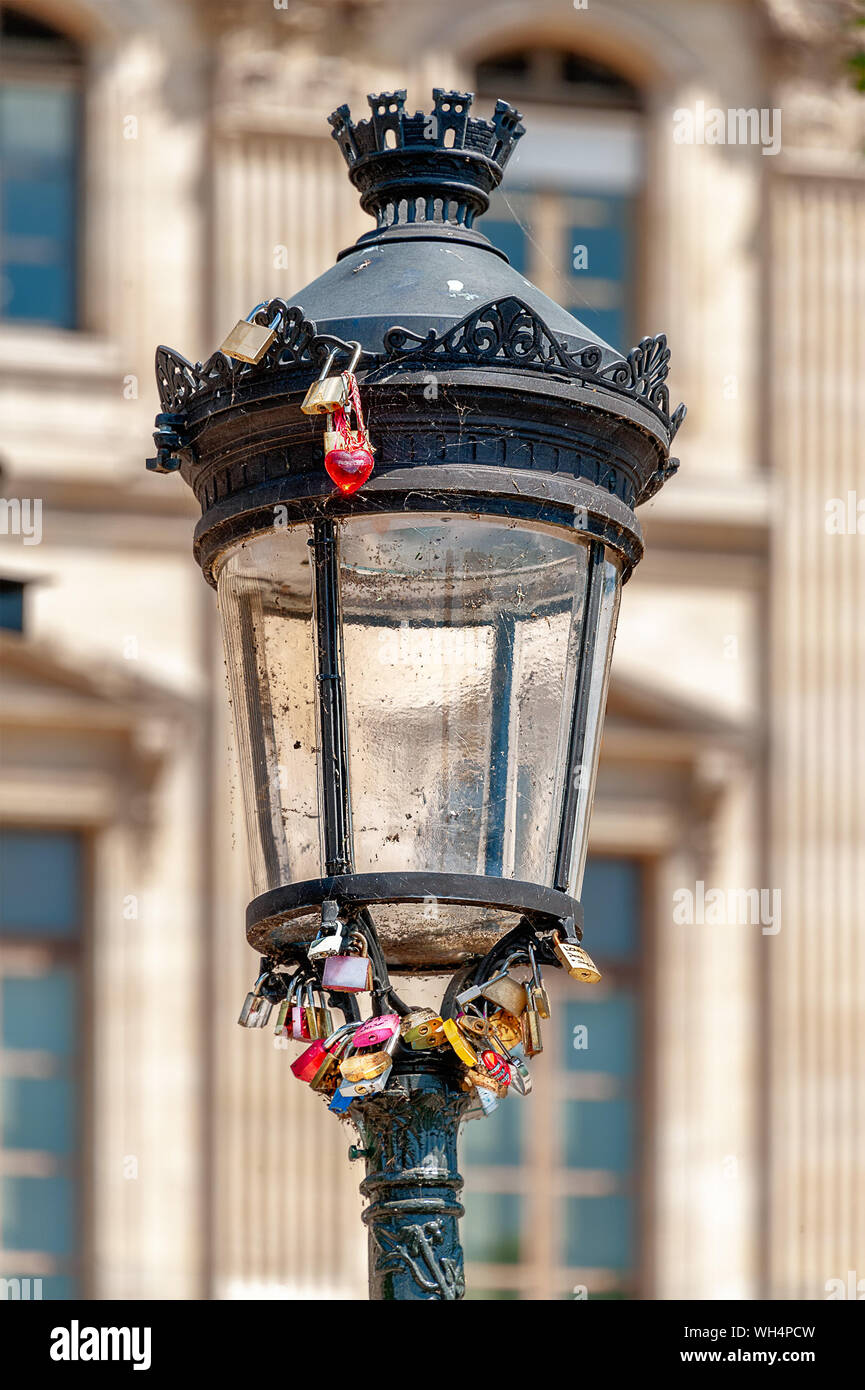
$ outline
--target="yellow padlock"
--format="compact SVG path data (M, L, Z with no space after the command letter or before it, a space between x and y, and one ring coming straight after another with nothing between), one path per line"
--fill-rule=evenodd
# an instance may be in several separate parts
M452 1019L445 1019L442 1024L444 1036L462 1062L469 1067L475 1066L477 1062L477 1054L462 1033L456 1022Z

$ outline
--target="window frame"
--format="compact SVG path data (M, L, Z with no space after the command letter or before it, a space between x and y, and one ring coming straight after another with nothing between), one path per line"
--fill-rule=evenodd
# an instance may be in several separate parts
M74 1186L73 1241L69 1256L42 1251L17 1251L0 1247L0 1277L42 1278L67 1277L76 1284L75 1301L92 1297L93 1158L94 1084L94 1030L86 1025L93 1008L92 970L95 845L91 828L78 822L37 821L11 816L0 821L0 837L11 831L25 831L38 835L61 834L74 836L78 844L80 874L76 933L69 937L40 936L37 932L0 934L0 981L9 973L38 977L57 966L73 969L75 976L78 1027L77 1046L67 1074L74 1088L77 1131L75 1148L66 1160L45 1150L0 1149L0 1176L68 1176ZM6 1060L15 1053L0 1046L0 1075L39 1075L38 1071L18 1073ZM27 1050L31 1066L41 1053ZM20 1268L12 1268L18 1255L26 1257ZM21 1161L9 1163L7 1155L21 1154ZM25 969L9 971L9 962Z
M26 52L25 45L14 40L8 42L9 52L4 52L5 45L0 43L0 84L31 85L48 85L73 91L77 98L74 104L72 217L73 241L69 254L72 283L72 310L70 324L28 318L6 317L0 301L0 331L7 333L19 331L37 331L47 333L77 334L85 330L85 316L88 299L85 281L87 218L86 180L87 158L86 79L85 54L79 46L77 58L63 58L52 54L40 59ZM0 245L0 274L3 274L2 249ZM65 38L61 31L57 30L58 37Z

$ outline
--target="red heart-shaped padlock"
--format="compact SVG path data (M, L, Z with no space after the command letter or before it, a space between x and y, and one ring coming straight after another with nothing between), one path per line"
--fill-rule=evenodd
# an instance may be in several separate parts
M339 489L345 493L350 494L356 491L366 482L372 471L374 463L371 451L362 444L349 447L338 447L330 450L325 456L325 467L328 474Z

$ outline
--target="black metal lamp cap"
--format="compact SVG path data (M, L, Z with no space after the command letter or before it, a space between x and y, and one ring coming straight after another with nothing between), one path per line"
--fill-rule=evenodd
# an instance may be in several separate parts
M376 218L377 228L360 240L374 240L390 228L412 229L434 235L455 227L471 230L474 219L487 210L491 192L500 184L507 161L524 130L519 112L507 102L498 99L491 121L469 115L475 94L434 88L432 113L405 112L406 89L369 95L371 118L353 124L348 105L341 106L328 119L348 165L350 179L361 194L361 207Z

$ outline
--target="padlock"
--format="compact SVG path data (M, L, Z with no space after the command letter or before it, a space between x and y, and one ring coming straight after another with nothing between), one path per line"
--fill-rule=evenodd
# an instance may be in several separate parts
M342 1078L340 1068L340 1063L343 1053L349 1045L351 1038L351 1031L340 1037L322 1060L318 1069L309 1084L314 1091L330 1096L334 1094ZM353 1030L357 1025L353 1023L342 1027L348 1030Z
M458 1003L463 1006L482 997L513 1014L521 1014L527 1006L527 995L525 987L509 975L506 968L491 978L465 990L456 996Z
M349 1095L342 1092L340 1087L337 1087L329 1103L328 1108L331 1112L338 1114L344 1114L349 1108L355 1098L353 1094Z
M349 365L343 372L336 375L330 374L333 363L339 349L335 347L331 350L323 366L318 380L310 385L301 407L302 412L309 415L325 414L329 415L338 409L344 409L349 402L350 388L347 378L353 373L362 352L360 343L354 342L349 344L354 350Z
M403 1039L410 1048L417 1051L432 1049L443 1045L446 1041L442 1018L431 1010L415 1010L402 1019L401 1030Z
M315 1008L317 1022L318 1036L324 1038L328 1036L333 1032L334 1024L332 1013L324 1001L323 994L318 989L315 992L319 1001Z
M480 1085L475 1088L475 1093L481 1105L485 1116L491 1114L498 1106L499 1102L499 1098L495 1093L485 1086Z
M586 983L597 983L603 977L588 954L576 939L554 933L552 939L554 953L570 976Z
M527 987L529 1002L542 1019L549 1019L551 1015L551 1007L548 993L544 984L534 948L530 943L527 948L532 974L532 980Z
M487 1049L481 1053L481 1062L488 1073L503 1086L508 1087L511 1083L511 1072L508 1064L504 1057L492 1049Z
M385 1043L399 1028L400 1022L399 1015L392 1013L371 1018L362 1023L355 1035L353 1040L354 1046L359 1048L373 1046Z
M290 1012L299 982L299 976L295 975L290 980L285 998L281 1002L277 1014L274 1032L277 1037L290 1037L291 1016Z
M313 1039L316 1035L310 1028L310 1021L315 1029L315 1015L312 997L311 983L305 980L299 983L293 1004L290 1010L290 1026L287 1034L296 1041L309 1040Z
M483 984L482 989L483 997L499 1007L514 1015L520 1015L526 1008L528 1001L526 988L523 984L516 980L505 971L501 975Z
M323 1060L330 1055L327 1050L323 1039L315 1039L303 1053L291 1063L291 1069L293 1073L299 1080L309 1083L313 1080L320 1067Z
M456 1021L461 1031L471 1039L481 1041L487 1039L490 1034L490 1023L487 1015L471 1011L473 1006L469 1004L469 1009L457 1014Z
M383 1050L365 1055L365 1061L370 1062L375 1061L375 1072L369 1070L358 1076L346 1075L344 1062L340 1064L344 1079L339 1083L338 1093L355 1098L381 1092L385 1089L392 1070L392 1054L399 1040L399 1032L395 1030ZM345 1059L349 1062L354 1062L357 1058Z
M511 1053L509 1059L513 1088L514 1092L522 1097L526 1096L531 1092L533 1084L531 1073L525 1061Z
M462 1032L455 1020L451 1019L445 1019L442 1026L445 1038L461 1061L467 1066L472 1067L476 1066L478 1060L476 1052Z
M345 924L340 921L338 904L333 900L326 900L322 905L322 920L318 935L309 948L307 953L309 961L315 961L319 959L338 954L341 950L345 931Z
M433 1009L426 1007L411 1009L400 1019L400 1033L403 1041L410 1045L408 1034L413 1032L420 1023L429 1021L437 1017Z
M511 1014L505 1010L495 1010L488 1018L490 1033L508 1049L518 1045L522 1043L522 1027L520 1017Z
M333 1061L338 1073L338 1063L335 1055L343 1041L347 1043L348 1039L345 1035L357 1025L345 1024L325 1038L316 1039L311 1044L291 1065L292 1072L299 1079L311 1084L321 1070L322 1064L329 1059Z
M251 991L247 994L237 1024L246 1028L261 1028L265 1027L270 1017L273 1007L273 1003L262 995L261 991L265 982L269 977L270 972L265 971L260 975Z
M363 933L355 932L351 934L349 946L355 945L359 953L347 955L331 955L326 958L323 973L323 984L325 988L337 992L359 993L371 990L373 983L371 962L368 957L368 944Z
M526 1054L530 1056L543 1052L543 1043L541 1033L541 1021L536 1009L529 1007L521 1016L522 1034L522 1044Z
M498 1098L504 1098L507 1094L507 1086L500 1082L485 1067L480 1066L467 1070L461 1084L463 1090L486 1090Z
M278 310L268 326L252 322L255 314L265 307L265 301L254 308L246 319L238 322L221 345L221 351L230 357L251 364L258 364L276 339L276 330L281 316Z

